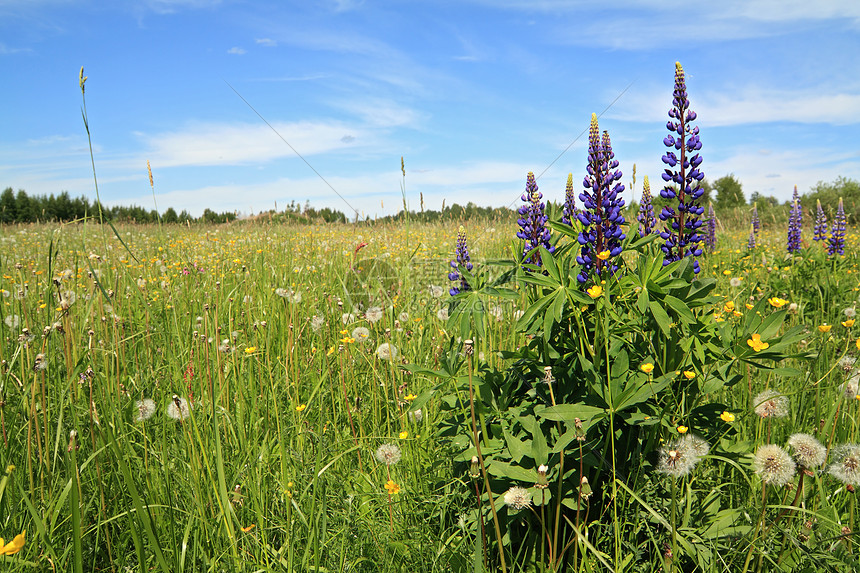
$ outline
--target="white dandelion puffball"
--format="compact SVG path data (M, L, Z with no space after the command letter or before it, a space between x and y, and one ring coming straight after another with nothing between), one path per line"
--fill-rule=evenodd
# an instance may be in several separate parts
M168 417L174 420L185 420L190 414L191 404L184 398L174 396L174 397L169 404L166 411Z
M398 355L398 349L394 346L388 343L383 343L376 348L376 353L377 357L381 360L389 360L396 359Z

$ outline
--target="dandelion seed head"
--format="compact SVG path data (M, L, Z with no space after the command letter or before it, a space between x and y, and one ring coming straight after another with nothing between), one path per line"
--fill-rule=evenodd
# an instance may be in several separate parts
M835 448L832 453L833 464L828 468L828 472L836 478L846 484L853 486L860 485L860 445L856 444L845 444Z
M190 414L190 405L186 399L174 396L167 408L166 413L168 417L174 420L185 420Z
M387 443L379 446L374 453L374 457L381 463L390 466L395 464L401 460L401 450L396 444Z
M146 398L136 402L135 409L134 422L140 422L146 420L153 416L156 406L155 402L151 399Z
M775 444L763 445L755 451L754 462L755 471L761 478L766 485L783 486L791 481L795 473L796 466L794 461L790 455L781 447Z
M381 360L389 360L396 359L398 355L398 349L394 346L388 343L382 343L376 350L376 356Z
M351 334L351 338L355 339L358 342L363 342L367 341L370 337L370 331L365 327L356 327Z
M769 389L757 394L753 400L754 410L755 414L763 418L779 418L786 417L789 412L789 398L777 390Z
M520 510L528 508L531 504L531 493L526 489L521 487L515 486L508 489L504 496L504 501L507 506L515 510Z
M379 307L371 307L366 311L365 316L366 320L372 324L376 323L383 318L383 310Z
M811 469L820 466L825 462L827 453L826 448L814 437L809 434L803 433L794 433L788 440L788 445L794 453L794 459L800 466Z

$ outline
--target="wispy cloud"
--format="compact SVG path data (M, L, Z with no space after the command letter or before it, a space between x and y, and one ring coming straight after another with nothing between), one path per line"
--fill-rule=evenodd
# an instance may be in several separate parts
M255 39L255 43L262 46L269 47L273 47L277 46L277 42L269 38L257 38L259 39Z
M720 126L749 125L778 122L790 122L812 124L850 125L860 123L860 93L838 92L815 90L780 90L749 86L735 90L728 88L716 93L708 92L691 99L691 107L697 111L700 126ZM607 113L607 117L634 122L661 122L665 120L668 106L671 102L671 92L635 93L628 95L615 107Z
M228 54L235 55L243 55L247 53L245 49L238 47L233 47L228 50L227 51Z
M222 4L222 0L145 0L144 5L152 11L158 14L172 14L184 9L193 9L212 8Z
M137 134L147 148L146 155L161 167L219 165L238 165L263 163L280 157L293 156L294 152L266 125L241 123L193 123L181 130L156 134ZM305 121L296 123L272 122L273 127L303 156L348 149L360 145L369 145L372 135L361 127L335 122L317 122ZM352 140L344 140L344 136L351 136Z

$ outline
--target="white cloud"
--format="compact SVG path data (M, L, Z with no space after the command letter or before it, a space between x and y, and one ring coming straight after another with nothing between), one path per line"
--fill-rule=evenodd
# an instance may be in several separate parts
M277 42L269 38L259 38L255 40L256 44L268 47L273 47L277 46Z
M860 123L860 93L840 93L817 88L813 90L778 90L752 86L736 89L726 88L718 92L710 91L701 96L691 97L691 107L698 115L698 124L702 126L719 126L748 125L777 122L790 122L812 124L850 125ZM661 123L667 120L666 114L671 103L671 91L628 93L617 105L607 112L606 117L628 121Z
M242 55L246 53L247 53L245 49L238 47L233 47L228 50L227 51L228 54L237 55Z
M147 156L161 167L217 165L233 165L259 163L286 156L294 156L294 152L266 125L242 123L192 123L182 130L151 135L138 134L148 147ZM305 121L290 123L273 121L272 126L303 156L335 151L370 143L370 134L361 127L334 122L318 122ZM352 136L354 140L344 141L344 136Z

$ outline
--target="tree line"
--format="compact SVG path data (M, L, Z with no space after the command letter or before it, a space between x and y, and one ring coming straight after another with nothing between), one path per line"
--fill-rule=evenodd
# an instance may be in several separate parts
M0 195L0 224L48 222L67 222L92 218L99 218L100 205L98 201L92 203L84 196L73 198L65 191L57 195L28 195L23 189L16 192L8 186ZM107 207L101 204L101 216L106 220L117 222L148 223L158 223L160 214L154 209L148 210L138 206L119 206ZM236 220L237 216L234 212L217 213L207 208L200 217L194 217L185 210L178 213L171 206L160 215L162 223L180 223L193 222L224 223Z

